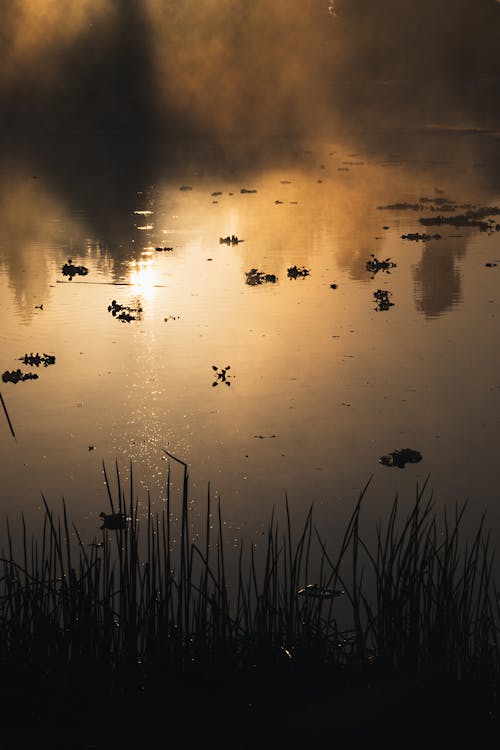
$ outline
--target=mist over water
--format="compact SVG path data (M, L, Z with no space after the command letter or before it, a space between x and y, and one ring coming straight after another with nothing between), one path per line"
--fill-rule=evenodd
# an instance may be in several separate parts
M72 5L51 0L15 0L2 4L0 87L2 130L142 132L152 130L160 134L283 133L315 134L337 128L385 127L440 124L468 127L492 127L496 121L499 66L497 44L500 28L500 5L494 0L381 1L337 0L334 13L326 0L185 0L181 3L162 0L86 0Z

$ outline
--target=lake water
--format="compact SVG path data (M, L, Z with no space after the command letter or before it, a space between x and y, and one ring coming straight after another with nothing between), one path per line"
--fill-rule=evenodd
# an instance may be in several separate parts
M306 140L295 138L185 140L157 148L147 141L93 136L62 137L4 149L0 164L0 370L37 372L39 379L0 385L16 436L14 440L0 412L1 515L13 518L23 513L32 524L40 517L41 490L55 508L64 494L75 523L89 536L98 528L98 513L107 508L101 461L111 468L117 459L124 477L133 462L135 490L143 497L147 488L158 506L164 496L167 466L164 448L189 464L194 510L204 503L208 485L222 497L224 514L234 536L257 533L287 492L293 513L300 519L314 501L318 525L327 533L345 519L365 482L373 475L366 505L368 518L382 517L397 492L411 504L416 486L428 476L438 504L452 505L469 498L474 519L487 509L489 524L499 529L500 360L499 333L500 236L493 213L492 233L474 227L422 226L420 218L464 213L464 206L500 206L499 136L488 132L429 130ZM421 452L423 459L402 469L382 466L379 457L406 446ZM55 355L55 364L30 368L18 359L30 352ZM142 311L122 322L107 309L113 301ZM69 258L89 272L70 281L60 271ZM247 284L250 269L276 276L276 283ZM365 267L372 256L396 264L375 274ZM429 241L402 240L402 235L416 232L442 235ZM291 279L287 270L296 266L308 274ZM244 241L232 245L219 242L229 234Z

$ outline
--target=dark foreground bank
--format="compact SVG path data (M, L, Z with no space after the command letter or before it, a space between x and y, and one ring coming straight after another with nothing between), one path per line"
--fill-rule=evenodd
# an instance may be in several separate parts
M473 538L461 539L463 509L439 523L423 486L409 514L400 520L396 501L386 522L378 528L371 549L361 537L359 522L364 492L359 499L338 548L330 551L317 532L310 513L296 534L287 509L283 529L272 519L263 555L256 559L253 546L242 543L236 556L225 549L220 508L213 508L208 494L204 534L194 533L190 518L187 468L182 462L181 514L172 513L170 473L165 508L154 516L149 502L141 509L131 487L126 496L117 470L115 494L106 475L110 508L102 517L102 536L85 543L63 509L60 519L46 505L45 526L40 538L32 538L22 525L18 535L9 529L1 555L0 606L0 716L3 748L203 747L237 748L406 746L461 747L493 740L500 730L498 690L500 684L499 603L492 572L493 554L481 525Z

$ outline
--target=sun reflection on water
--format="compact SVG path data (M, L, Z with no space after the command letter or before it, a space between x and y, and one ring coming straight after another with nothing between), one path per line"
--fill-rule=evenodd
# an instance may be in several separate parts
M150 299L154 296L157 277L153 262L153 258L148 255L145 251L139 260L132 260L127 264L129 265L128 280L132 287L134 292L141 295L143 298Z

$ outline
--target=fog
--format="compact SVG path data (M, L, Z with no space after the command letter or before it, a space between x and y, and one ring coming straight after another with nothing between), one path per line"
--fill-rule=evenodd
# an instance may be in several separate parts
M442 123L464 127L495 126L498 100L500 5L494 0L362 0L245 0L81 0L77 4L55 0L1 0L0 114L4 131L144 132L217 134L222 133L325 133L334 128L360 128Z

